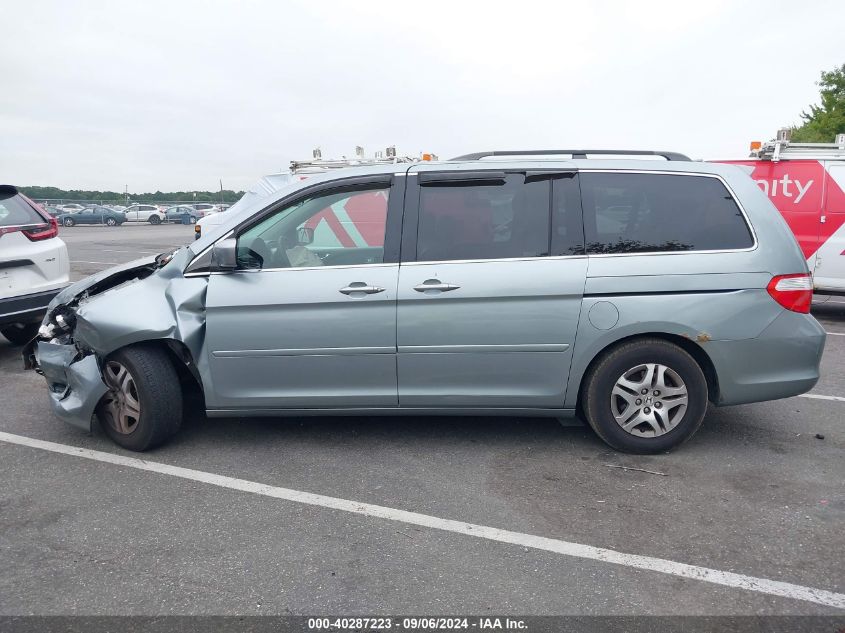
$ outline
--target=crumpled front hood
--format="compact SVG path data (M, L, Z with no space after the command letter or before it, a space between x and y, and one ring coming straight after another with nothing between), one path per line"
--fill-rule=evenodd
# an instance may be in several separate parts
M73 284L57 295L49 305L37 339L59 344L74 344L81 350L92 351L104 356L118 348L138 342L157 339L171 339L184 344L199 357L204 329L204 300L207 281L206 277L186 278L181 274L193 254L188 248L182 248L175 253L139 259L101 272Z
M72 284L59 293L49 304L39 334L41 340L60 340L64 343L72 342L85 343L88 337L90 343L103 342L104 332L85 331L89 317L107 324L116 319L143 332L149 321L160 320L173 321L172 307L168 303L172 283L176 282L177 295L184 266L192 254L186 247L173 252L141 258L103 271ZM110 308L91 310L97 305L103 304L105 299ZM121 300L132 306L129 314L120 314L126 307ZM150 311L150 306L162 303L163 298L163 304L158 311Z
M150 268L155 269L157 256L148 256L106 269L76 282L66 287L54 297L48 306L48 312L56 306L70 302L79 295L105 281L122 273L131 272L136 272L145 268Z

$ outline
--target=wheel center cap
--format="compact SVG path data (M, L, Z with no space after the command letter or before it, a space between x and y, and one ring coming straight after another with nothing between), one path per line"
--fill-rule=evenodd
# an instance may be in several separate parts
M651 396L647 396L645 400L646 403L651 403L653 402L653 398Z

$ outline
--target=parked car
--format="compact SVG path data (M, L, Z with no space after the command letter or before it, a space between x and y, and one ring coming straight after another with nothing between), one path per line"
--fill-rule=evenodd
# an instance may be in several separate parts
M58 236L58 226L56 221L21 194L12 186L0 184L0 331L12 344L23 345L35 336L49 301L69 282L69 263L66 245Z
M157 205L143 204L133 204L125 209L124 213L127 222L148 222L154 225L160 224L166 219L163 211Z
M195 210L202 213L204 215L216 214L221 212L221 208L217 205L208 203L198 203L192 205Z
M51 217L57 217L63 213L63 211L55 205L40 204L40 208L43 210Z
M70 214L62 214L57 217L57 221L64 226L70 227L79 224L101 224L109 226L116 226L126 222L126 216L122 213L101 205L91 205L78 212Z
M70 203L68 204L58 205L57 209L61 210L62 213L75 213L81 211L85 206L77 203Z
M180 377L202 390L208 416L267 416L315 414L403 414L583 416L599 437L617 450L656 454L676 447L696 433L710 404L721 406L790 397L810 390L817 382L826 333L809 313L813 287L806 262L788 226L754 182L736 166L694 162L679 154L661 153L666 160L586 159L602 152L562 150L531 159L526 151L473 154L450 161L365 167L314 176L226 214L224 222L181 250L102 272L65 290L51 304L37 341L23 352L28 367L39 367L48 382L53 411L61 418L88 431L95 412L107 434L121 446L139 451L163 442L179 428L182 412Z
M165 210L165 217L168 222L183 222L187 218L189 224L196 224L198 220L202 217L202 214L191 207L186 205L180 205L171 207Z

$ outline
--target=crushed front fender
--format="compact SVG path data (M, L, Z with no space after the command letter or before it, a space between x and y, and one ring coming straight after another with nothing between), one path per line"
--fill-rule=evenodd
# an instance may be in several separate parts
M23 349L24 366L43 374L47 382L52 408L58 418L79 428L90 430L97 405L109 390L102 378L103 363L115 351L131 345L156 341L167 345L204 388L207 380L202 352L205 320L204 300L208 279L183 277L182 271L193 253L184 248L172 254L145 259L106 271L76 283L51 302L36 340Z
M73 345L64 345L46 342L39 342L35 350L37 366L47 380L51 407L55 415L67 423L90 432L96 406L108 389L102 379L96 356L92 354L84 355Z

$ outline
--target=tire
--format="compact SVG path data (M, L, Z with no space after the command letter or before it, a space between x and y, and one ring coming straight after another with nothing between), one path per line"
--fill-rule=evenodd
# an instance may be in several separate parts
M115 218L111 217L107 218L105 223L106 225L111 227L116 226L117 222Z
M669 451L693 436L702 423L708 404L708 391L706 379L699 365L685 350L663 339L647 338L624 343L601 356L588 372L582 387L581 400L586 420L600 438L613 448L627 453L651 454ZM685 406L683 390L687 396Z
M75 225L75 220L72 218L67 217L63 221L63 225L67 227L71 227Z
M152 215L149 219L149 223L153 225L158 225L162 222L160 217L156 215Z
M27 323L25 324L13 324L0 328L0 332L8 341L14 345L19 346L25 345L37 335L40 325L39 323Z
M116 443L124 448L135 451L144 451L161 444L178 431L182 420L182 393L178 375L168 355L163 350L148 346L133 346L116 351L107 358L103 367L104 382L111 388L98 405L97 415L104 432Z
M197 218L193 216L191 216L190 219L190 224L193 225L197 223Z

